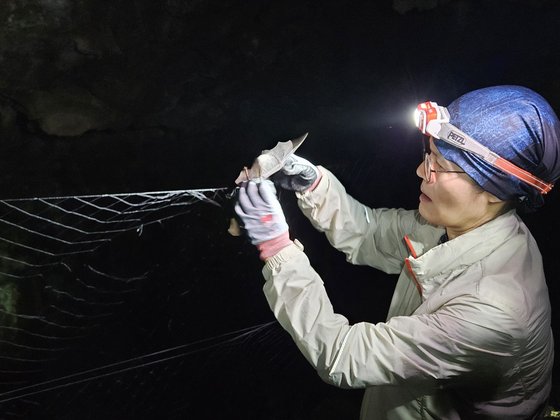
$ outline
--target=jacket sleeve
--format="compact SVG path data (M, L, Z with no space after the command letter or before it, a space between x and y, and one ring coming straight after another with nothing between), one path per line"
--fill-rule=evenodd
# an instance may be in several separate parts
M320 166L323 176L319 184L313 191L301 194L297 193L299 207L317 230L324 232L331 245L345 254L348 261L354 264L371 266L391 274L399 273L402 268L404 259L409 255L403 240L404 236L412 232L421 224L426 224L417 212L400 209L372 209L363 205L346 193L345 189L331 172Z
M509 368L515 358L511 357L518 349L515 332L519 330L518 324L508 315L491 305L486 305L475 298L466 297L440 309L432 314L395 317L385 323L359 323L351 326L345 317L335 313L320 278L310 265L308 259L297 243L286 248L266 263L263 272L266 282L263 289L271 309L284 329L288 331L302 353L324 381L340 387L358 388L376 385L421 384L427 387L438 387L476 376L481 372L491 378L500 378Z

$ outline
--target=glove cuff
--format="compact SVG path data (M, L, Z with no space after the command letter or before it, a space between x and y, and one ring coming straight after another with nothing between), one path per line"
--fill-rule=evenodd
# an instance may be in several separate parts
M273 256L286 247L294 243L290 240L288 230L279 236L273 239L262 242L256 245L257 248L260 252L260 259L264 261Z
M312 185L306 190L304 191L306 192L310 192L314 190L317 186L321 180L323 175L322 174L319 168L316 168L317 177L316 178Z

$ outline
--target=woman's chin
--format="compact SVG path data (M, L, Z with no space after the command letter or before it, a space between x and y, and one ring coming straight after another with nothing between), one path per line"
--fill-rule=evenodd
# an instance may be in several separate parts
M437 221L433 214L433 212L431 212L429 207L430 207L429 202L423 202L421 201L419 205L419 206L418 210L421 216L429 223L433 225L438 225Z

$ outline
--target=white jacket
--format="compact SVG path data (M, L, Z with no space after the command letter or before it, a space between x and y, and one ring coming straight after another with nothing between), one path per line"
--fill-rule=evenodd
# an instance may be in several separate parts
M267 261L263 270L265 279L264 292L273 312L307 359L317 370L322 379L339 387L366 388L361 413L361 419L448 419L471 418L519 419L538 418L545 408L550 389L553 360L553 340L550 325L550 304L538 247L524 223L511 211L455 239L439 244L443 229L430 226L414 211L391 209L370 209L348 196L343 187L329 171L321 167L323 178L313 193L298 194L300 208L318 230L323 231L332 245L345 253L349 262L374 267L388 273L400 273L386 322L349 324L346 318L334 312L319 276L311 266L299 242L289 246Z

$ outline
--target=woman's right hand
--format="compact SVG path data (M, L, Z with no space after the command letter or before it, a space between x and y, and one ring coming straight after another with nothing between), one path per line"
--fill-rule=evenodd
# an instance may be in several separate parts
M296 155L292 154L286 161L281 170L272 175L270 179L278 186L284 189L303 193L315 186L321 177L321 173L317 167L307 160Z

